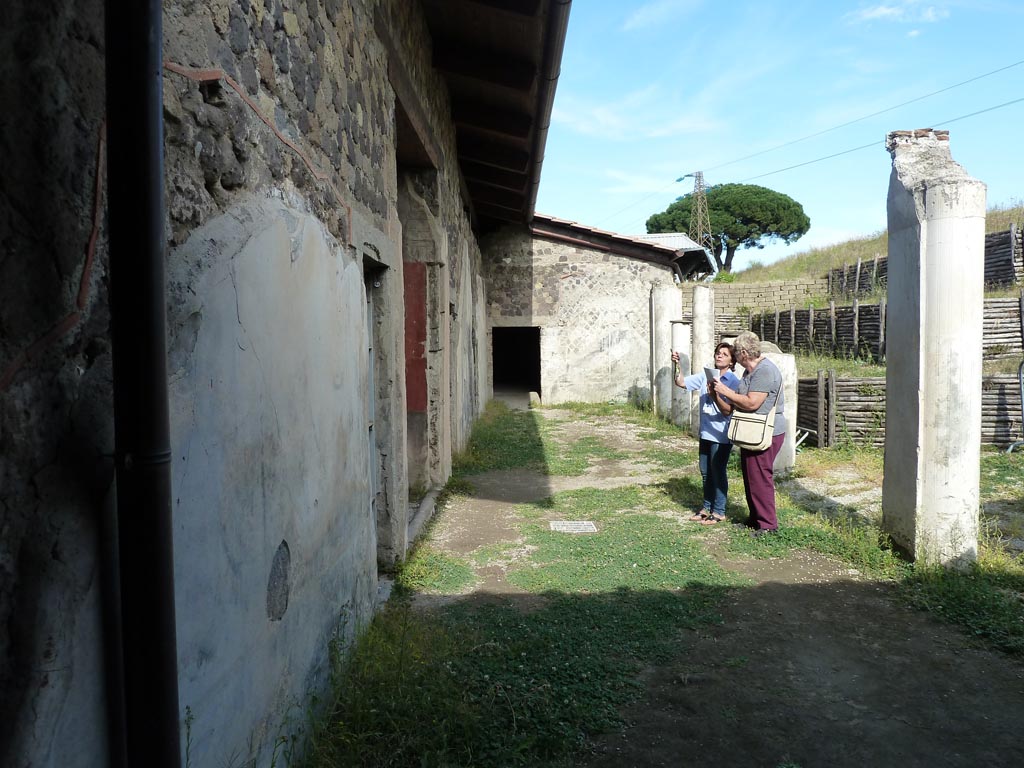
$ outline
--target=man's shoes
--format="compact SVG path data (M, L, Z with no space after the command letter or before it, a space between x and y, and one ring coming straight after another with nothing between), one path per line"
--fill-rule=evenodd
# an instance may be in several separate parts
M778 529L755 529L751 531L750 535L755 538L759 538L767 535L776 533Z

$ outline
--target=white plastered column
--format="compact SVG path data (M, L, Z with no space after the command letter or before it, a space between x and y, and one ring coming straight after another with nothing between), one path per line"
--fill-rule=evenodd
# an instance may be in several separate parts
M986 187L951 159L947 133L929 130L890 132L886 142L893 159L888 196L888 277L886 439L883 490L883 526L897 544L918 561L961 567L976 559L979 507L984 241Z
M678 368L680 373L685 376L691 371L691 326L683 321L678 320L671 323L672 333L672 349L679 353L680 358ZM672 393L672 409L671 420L674 425L688 428L690 419L690 410L691 394L683 387L673 386Z
M692 305L693 309L691 360L691 373L695 373L707 366L713 366L714 349L717 344L715 333L715 315L714 292L710 286L696 285L693 289ZM699 436L700 424L700 392L693 392L690 397L690 431L693 436Z
M651 356L650 364L652 404L656 414L667 419L671 417L674 366L671 357L672 346L671 321L679 317L681 309L681 299L678 289L671 285L654 285L651 291L650 308Z

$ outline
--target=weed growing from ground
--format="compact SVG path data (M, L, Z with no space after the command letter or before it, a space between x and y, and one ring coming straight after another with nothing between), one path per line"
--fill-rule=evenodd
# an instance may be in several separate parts
M395 583L400 589L417 592L449 594L459 593L475 582L475 575L468 562L437 550L427 545L421 545L399 568Z

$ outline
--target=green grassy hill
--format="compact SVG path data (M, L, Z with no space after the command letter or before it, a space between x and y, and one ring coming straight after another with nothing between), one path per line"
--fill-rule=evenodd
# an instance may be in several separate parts
M856 263L858 259L871 260L878 254L884 257L887 252L887 232L883 231L874 235L824 247L798 253L769 265L755 265L734 274L734 282L757 283L776 280L783 280L813 276L818 277L826 275L830 269ZM986 220L986 234L1008 230L1011 223L1024 224L1024 203L988 209Z

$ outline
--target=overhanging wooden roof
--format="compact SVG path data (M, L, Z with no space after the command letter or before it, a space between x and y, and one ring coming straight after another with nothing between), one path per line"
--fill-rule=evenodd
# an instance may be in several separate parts
M547 135L568 22L571 0L421 0L433 43L433 65L447 82L457 134L458 160L476 227L486 230L504 222L529 223L533 217Z

